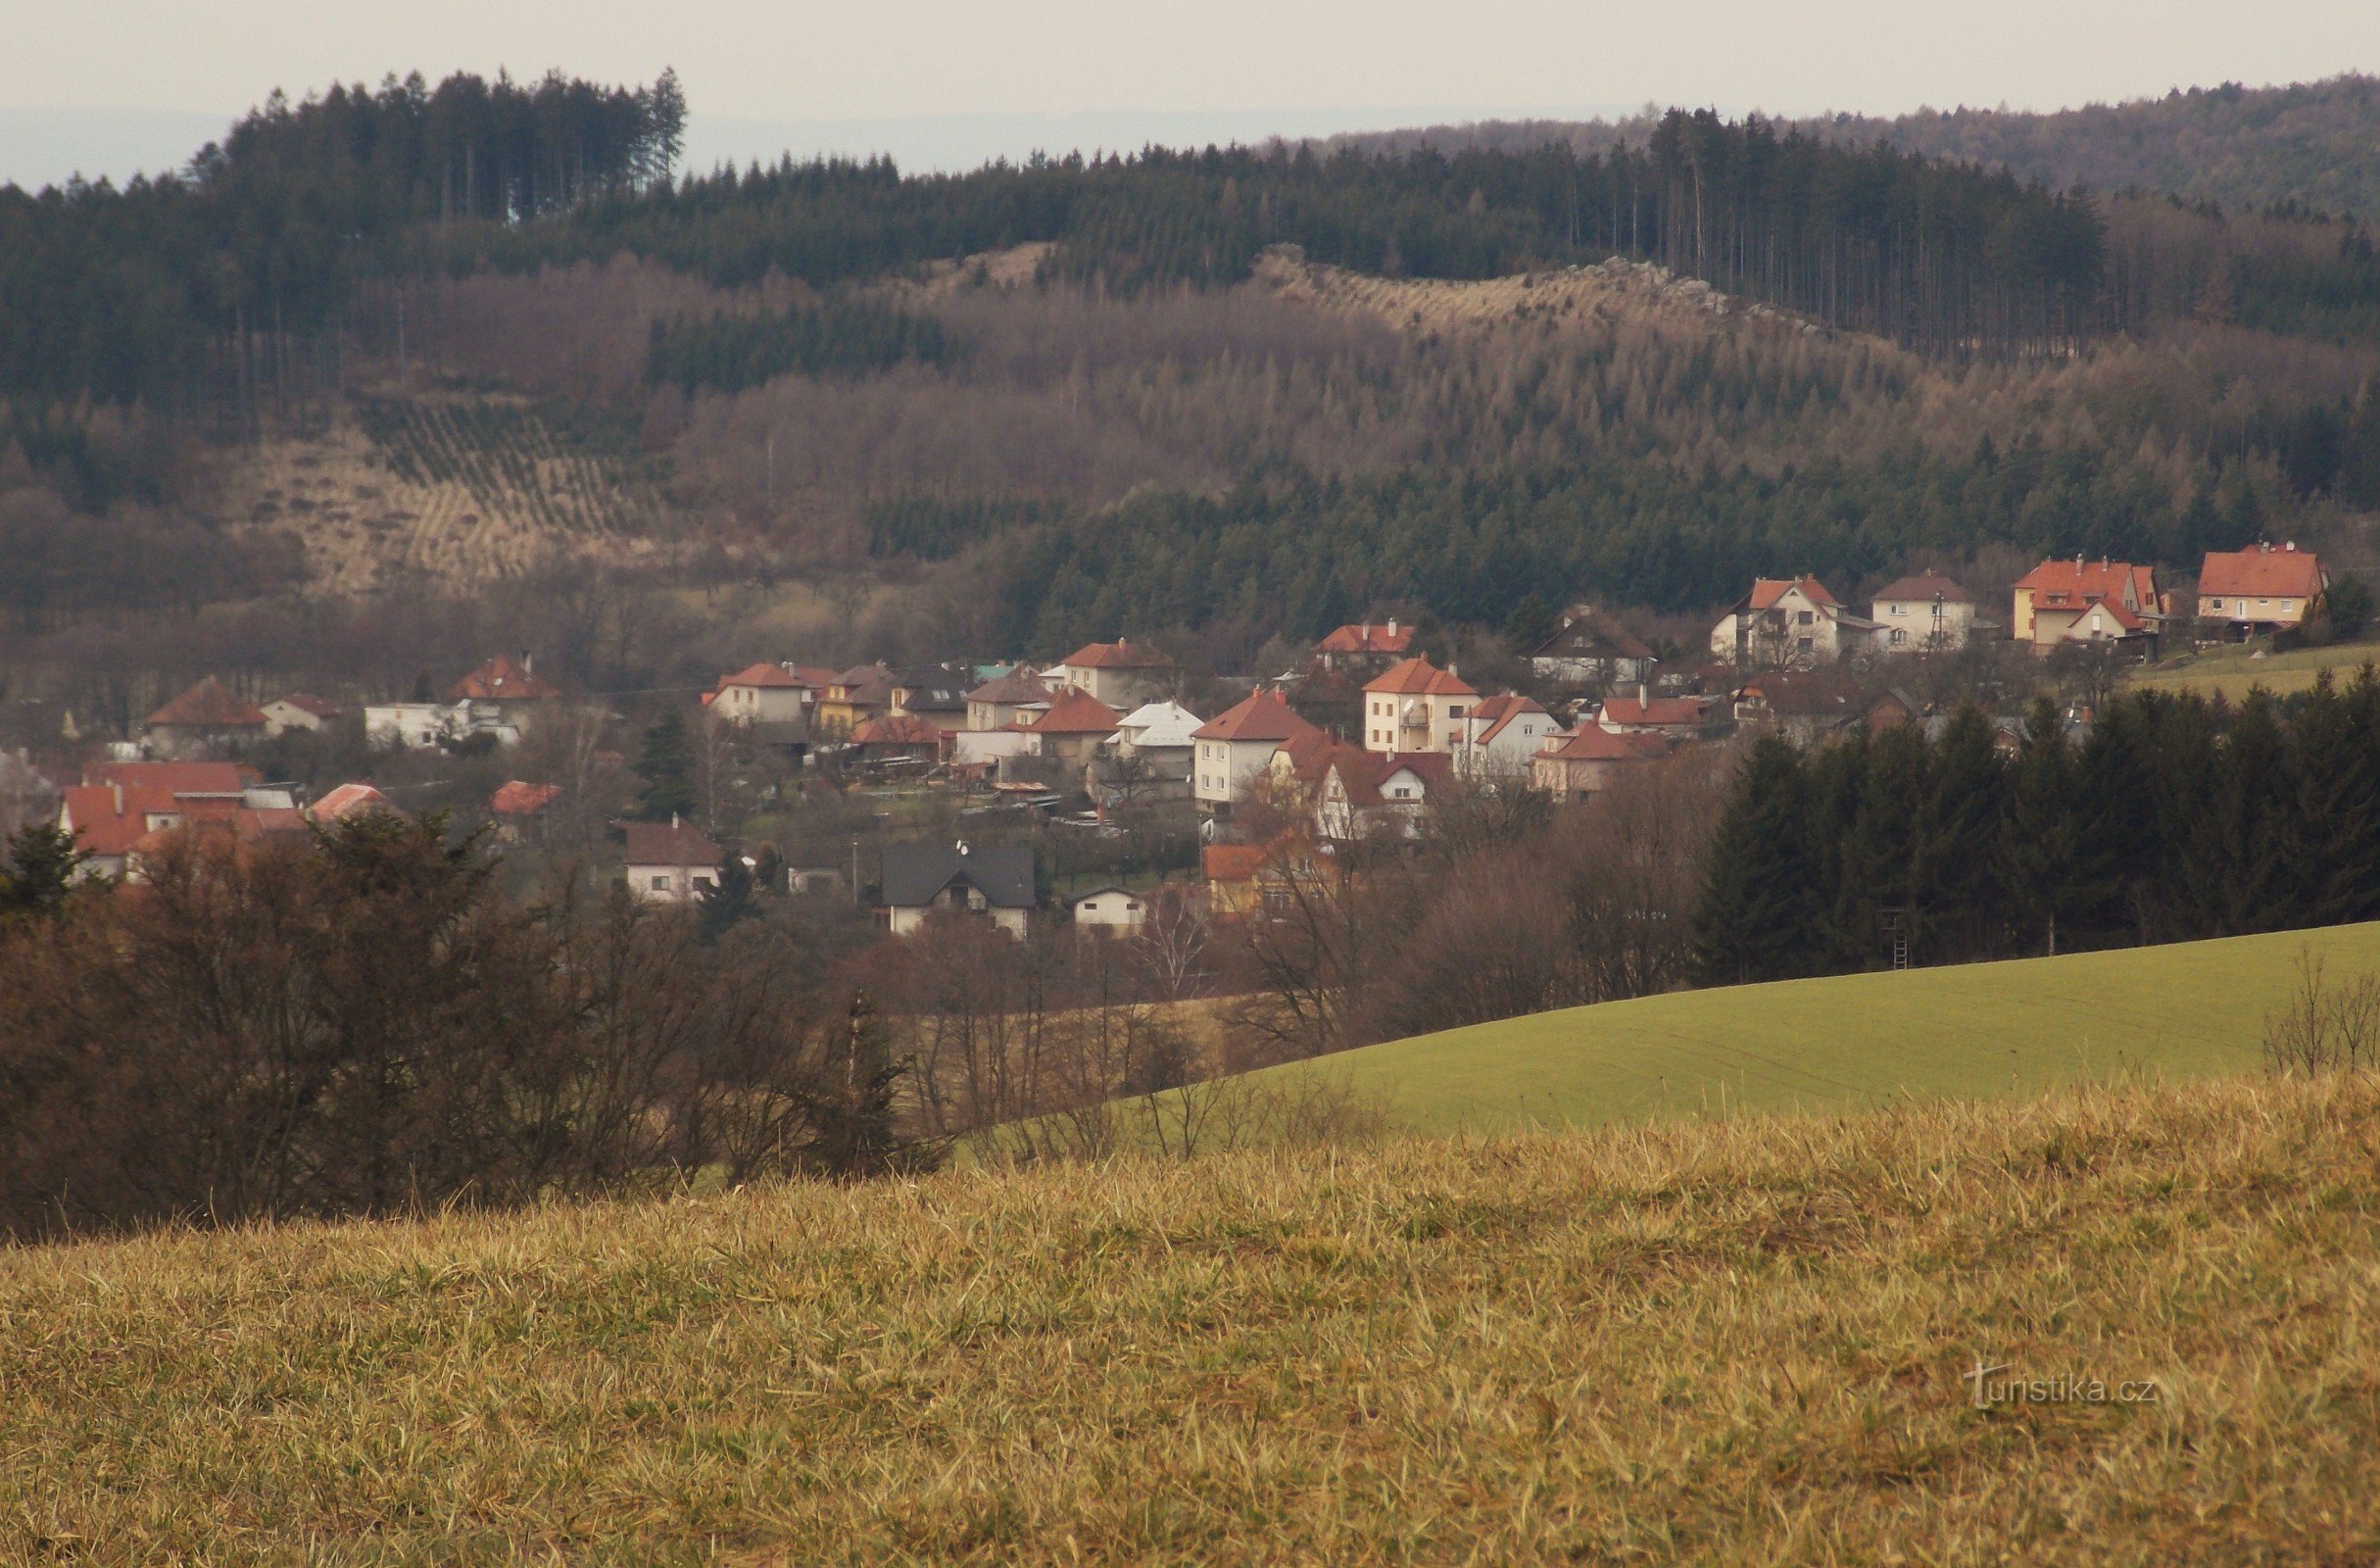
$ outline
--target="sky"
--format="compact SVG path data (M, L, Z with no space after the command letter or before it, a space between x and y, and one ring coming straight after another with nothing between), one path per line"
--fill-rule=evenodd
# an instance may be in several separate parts
M1211 0L1164 7L1104 0L910 0L905 4L819 4L812 0L582 0L534 4L511 0L0 0L0 178L26 181L176 162L219 125L279 85L293 93L398 71L563 72L608 81L643 81L674 66L691 100L691 162L795 152L891 150L909 163L968 164L1001 151L1305 134L1502 116L1592 117L1659 102L1801 115L1833 109L1884 114L1962 104L2050 109L2236 80L2256 85L2380 70L2380 4L2367 0Z

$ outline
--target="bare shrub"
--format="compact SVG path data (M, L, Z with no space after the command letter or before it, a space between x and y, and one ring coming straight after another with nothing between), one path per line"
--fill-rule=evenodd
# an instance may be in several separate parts
M2288 1075L2362 1070L2380 1067L2380 973L2359 974L2335 987L2327 977L2325 958L2301 950L2297 983L2287 1003L2264 1017L2263 1050L2268 1071Z

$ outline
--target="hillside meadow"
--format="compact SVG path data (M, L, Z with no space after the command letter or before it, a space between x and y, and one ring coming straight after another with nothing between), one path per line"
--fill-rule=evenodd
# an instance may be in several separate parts
M1532 1136L963 1174L870 1186L790 1185L675 1200L140 1239L0 1252L0 1561L103 1563L566 1563L2351 1562L2380 1552L2380 1371L2366 1327L2380 1307L2380 1084L2251 1078L2159 1090L2083 1088L2028 1100Z
M2364 664L2380 664L2380 642L2360 642L2274 653L2252 646L2227 647L2161 662L2141 672L2129 683L2137 687L2222 697L2235 705L2259 688L2279 697L2311 688L2325 669L2339 682L2349 681Z
M1326 1078L1382 1109L1392 1127L1433 1134L1564 1128L1753 1111L1854 1110L1909 1100L2026 1095L2084 1081L2169 1082L2249 1070L2261 1063L2262 1021L2299 984L2301 957L2320 958L2334 978L2380 969L2380 922L2331 928L2045 957L1705 989L1547 1012L1378 1045L1271 1070L1259 1079L1284 1085Z

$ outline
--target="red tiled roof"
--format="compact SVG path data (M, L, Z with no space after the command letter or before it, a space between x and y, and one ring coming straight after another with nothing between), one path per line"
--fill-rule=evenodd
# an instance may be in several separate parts
M2043 562L2013 585L2018 590L2031 590L2041 608L2081 608L2096 599L2114 596L2120 599L2125 579L2131 579L2135 596L2143 606L2155 605L2152 568L2122 563L2057 560Z
M629 865L716 866L724 857L720 847L692 825L633 822L626 824L626 850L623 862Z
M1403 661L1365 685L1365 692L1393 695L1477 696L1476 690L1449 671L1438 669L1426 659L1417 657Z
M384 795L368 783L354 782L337 786L306 808L305 815L318 823L334 822L361 811L375 809L393 811L394 808Z
M2078 617L2076 623L2078 627L2093 610L2102 611L2127 632L2138 632L2145 628L2146 622L2142 617L2126 610L2118 600L2109 598L2099 600L2086 609L2083 616Z
M1010 706L1044 704L1049 700L1049 689L1030 666L1021 665L1009 673L968 691L965 695L966 702Z
M1970 603L1971 599L1967 592L1955 581L1937 572L1923 571L1895 580L1870 596L1871 602L1931 602L1938 597L1945 603Z
M2237 552L2209 552L2205 557L2197 589L2202 598L2212 596L2312 599L2319 593L2322 579L2319 562L2313 552L2260 545Z
M803 686L803 682L778 664L760 661L735 673L720 676L713 691L722 692L734 686L769 689L798 689Z
M1773 608L1789 591L1799 587L1805 598L1820 606L1839 607L1840 602L1816 577L1804 576L1791 579L1757 579L1749 599L1749 608L1756 612Z
M1041 734L1110 734L1119 727L1121 716L1114 709L1077 689L1056 697L1048 710L1022 727Z
M1485 728L1476 728L1477 744L1484 744L1494 739L1505 728L1524 715L1534 714L1550 717L1549 711L1534 700L1524 696L1507 694L1487 698L1476 706L1469 716L1476 726L1483 723Z
M340 716L342 710L325 701L309 693L291 693L275 700L320 719L327 720Z
M1318 652L1400 655L1408 652L1415 633L1411 625L1384 624L1349 624L1338 627L1315 645Z
M1299 742L1323 732L1294 711L1280 692L1260 689L1193 732L1192 740L1216 740L1232 742Z
M150 714L145 723L155 726L178 726L202 728L229 728L264 727L268 720L258 709L224 689L211 674Z
M448 689L447 697L449 701L536 700L558 698L562 695L559 688L535 676L510 655L498 655L464 676Z
M864 747L873 745L939 746L945 732L931 721L908 713L895 713L860 724L851 733L851 743Z
M254 769L236 763L216 761L142 761L101 763L87 777L87 782L160 791L169 796L204 795L236 796L261 777Z
M1271 851L1265 845L1228 844L1208 844L1201 850L1201 870L1209 882L1240 882L1252 879L1268 858Z
M563 792L559 785L512 780L504 785L491 797L489 809L496 814L517 816L534 815L560 797Z
M1174 662L1160 651L1146 645L1136 645L1124 639L1113 643L1090 643L1060 662L1071 668L1143 668L1170 667Z
M1648 701L1636 697L1615 696L1604 700L1599 717L1602 722L1627 725L1681 726L1701 723L1707 706L1702 699L1687 697L1653 698Z
M1547 759L1569 761L1619 761L1651 760L1666 755L1672 744L1668 738L1657 734L1613 732L1588 723L1572 732L1551 737L1538 755Z

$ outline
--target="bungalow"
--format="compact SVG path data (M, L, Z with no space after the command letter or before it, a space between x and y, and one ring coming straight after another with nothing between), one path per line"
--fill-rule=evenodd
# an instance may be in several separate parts
M691 903L704 890L714 888L724 854L719 846L697 828L683 824L674 813L669 824L635 822L626 824L625 877L633 897L652 903L678 904Z
M1093 643L1085 645L1043 673L1042 679L1052 697L1071 689L1088 695L1121 712L1152 700L1171 684L1175 669L1174 662L1161 651L1147 645L1119 640L1113 643Z
M1871 618L1879 628L1878 650L1890 654L1947 652L1965 647L1974 628L1974 606L1971 596L1954 580L1930 569L1897 579L1876 592L1870 601Z
M1709 644L1713 655L1742 667L1808 668L1832 662L1864 648L1876 623L1854 615L1815 576L1790 579L1757 579L1752 590L1716 624Z
M212 674L148 715L142 726L142 740L150 752L169 760L192 759L210 751L238 752L269 733L269 720L265 712L227 691Z
M308 693L295 693L267 702L260 710L267 719L266 735L269 738L291 730L319 731L326 724L342 716L341 709Z
M1293 710L1279 691L1259 690L1192 732L1193 752L1192 797L1214 816L1228 816L1233 808L1244 801L1256 780L1270 767L1274 757L1287 743L1321 741L1324 733Z
M1415 631L1392 616L1380 625L1369 622L1339 626L1315 644L1314 653L1322 669L1332 671L1349 670L1365 674L1375 673L1409 654Z
M879 918L896 936L914 932L933 912L948 910L978 914L1012 935L1023 938L1036 898L1033 850L1024 846L974 847L962 841L951 848L922 845L891 845L884 850Z
M1364 685L1363 748L1379 754L1413 753L1452 754L1463 742L1465 730L1463 721L1480 695L1451 669L1440 670L1424 658L1407 659Z
M1533 757L1560 727L1548 710L1532 699L1516 695L1500 695L1481 700L1463 716L1460 741L1453 754L1457 769L1467 778L1528 780Z
M2159 642L2159 622L2133 612L2112 598L2095 601L2067 625L2058 641L2059 647L2085 646L2113 646L2123 656L2154 660Z
M1593 726L1615 734L1654 734L1681 742L1697 738L1708 721L1712 699L1698 696L1654 697L1641 684L1633 694L1618 694L1607 697L1596 710Z
M1532 668L1540 678L1576 687L1601 688L1650 682L1657 660L1649 647L1607 615L1587 604L1573 604L1563 611L1555 631L1527 655Z
M1583 724L1572 732L1553 735L1531 760L1532 787L1562 803L1576 802L1606 789L1622 769L1668 756L1675 743L1661 733L1613 731L1596 724Z
M2276 548L2265 542L2238 552L2208 552L2204 559L2198 584L2197 618L2202 636L2245 638L2302 624L2328 589L2329 577L2314 552L2299 550L2293 541Z
M2047 655L2066 639L2066 634L2094 604L2108 601L2130 617L2143 621L2162 613L2163 607L2152 567L2105 560L2091 564L2078 555L2071 561L2044 561L2016 583L2013 592L2012 634L2016 641L2030 643L2037 654Z
M1832 670L1767 672L1747 682L1737 695L1734 715L1740 725L1774 728L1796 747L1807 747L1858 723L1868 710L1852 682Z
M1140 894L1116 884L1106 884L1071 900L1070 908L1075 925L1103 934L1137 932L1143 926L1146 916L1145 902Z

